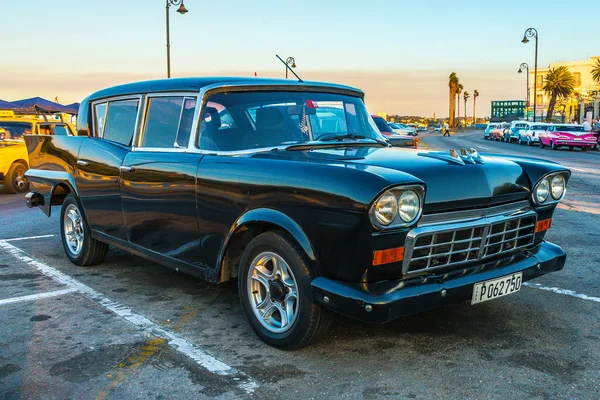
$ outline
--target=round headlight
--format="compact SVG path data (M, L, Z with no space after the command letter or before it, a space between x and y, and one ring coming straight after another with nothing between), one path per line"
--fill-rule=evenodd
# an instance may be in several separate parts
M544 203L547 199L549 195L550 189L550 184L548 180L549 179L545 179L539 183L534 194L536 200L538 204Z
M398 201L399 214L402 220L407 223L413 221L419 215L421 204L418 196L413 190L408 190L403 192Z
M563 195L565 190L565 181L563 176L561 175L557 175L553 177L551 184L551 193L552 197L556 200L560 199Z
M392 223L396 217L398 212L398 206L396 198L393 194L388 192L382 195L377 201L374 205L373 211L376 218L378 222L382 225L386 226Z

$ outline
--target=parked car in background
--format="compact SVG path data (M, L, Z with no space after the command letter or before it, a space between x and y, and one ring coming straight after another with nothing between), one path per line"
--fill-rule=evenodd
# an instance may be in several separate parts
M394 132L401 135L416 136L418 136L418 132L412 127L408 125L400 123L388 123Z
M489 139L491 140L498 141L502 141L504 137L507 133L510 126L510 124L508 123L498 123L490 130Z
M0 118L0 182L3 186L4 191L8 193L22 193L27 192L29 185L24 173L29 167L29 163L26 146L23 138L23 134L50 135L72 136L75 133L69 123L57 121L44 121L41 116L35 115L17 115L12 111L2 111Z
M571 149L578 147L585 151L591 148L595 148L597 144L597 140L593 132L585 131L582 125L575 124L557 124L549 126L548 131L545 131L539 134L540 148L549 147L555 150L561 147L566 146Z
M408 136L411 131L401 124L389 122L388 124L394 133L399 135Z
M492 129L496 127L497 124L495 123L488 123L484 131L484 139L489 139L490 137L490 133Z
M526 128L521 130L519 136L518 143L521 144L531 145L534 144L539 144L539 135L544 132L547 131L552 124L540 122L528 122Z
M526 121L512 121L508 129L504 132L502 140L509 143L518 142L521 134L524 130L528 128L530 122Z
M382 117L375 115L371 115L371 117L375 123L375 124L381 133L390 144L395 147L416 147L418 143L417 142L414 137L407 135L403 135L395 133L390 126L390 124Z

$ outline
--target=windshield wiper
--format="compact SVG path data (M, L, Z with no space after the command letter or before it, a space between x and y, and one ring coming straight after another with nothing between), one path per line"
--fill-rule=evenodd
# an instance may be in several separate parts
M372 137L368 137L363 135L350 133L346 134L327 134L315 140L318 141L342 141L345 139L367 139L372 140L387 147L390 147L390 144L383 140L377 139Z

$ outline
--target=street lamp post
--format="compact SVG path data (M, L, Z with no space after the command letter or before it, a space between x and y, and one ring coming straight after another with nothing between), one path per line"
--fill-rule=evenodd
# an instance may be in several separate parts
M169 14L169 10L170 6L179 6L177 12L183 15L189 11L185 7L182 0L166 0L166 36L167 58L167 77L169 78L171 77L170 70L170 35Z
M286 64L291 66L292 68L296 68L295 59L292 57L288 57L286 60ZM287 80L288 78L288 70L287 66L285 70L286 74L285 76Z
M519 68L518 73L522 73L523 71L521 70L525 69L527 74L527 81L526 102L526 108L530 107L529 106L530 89L529 82L529 67L527 63L522 63ZM527 113L527 120L529 120L529 116Z
M528 28L525 32L522 41L525 44L529 42L529 38L535 38L535 51L534 74L534 96L533 117L533 122L536 122L537 85L537 67L538 61L537 63L538 57L538 31L534 28Z

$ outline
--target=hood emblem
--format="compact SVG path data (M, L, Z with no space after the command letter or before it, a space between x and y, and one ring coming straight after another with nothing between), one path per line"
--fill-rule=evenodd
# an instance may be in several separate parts
M448 152L442 151L434 151L426 153L418 153L419 156L431 157L434 158L455 163L460 165L473 164L484 164L484 161L479 154L473 147L468 150L460 147L460 153L453 149L449 149Z

